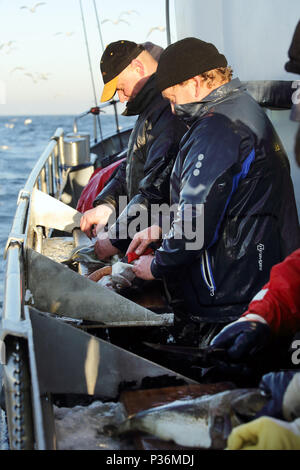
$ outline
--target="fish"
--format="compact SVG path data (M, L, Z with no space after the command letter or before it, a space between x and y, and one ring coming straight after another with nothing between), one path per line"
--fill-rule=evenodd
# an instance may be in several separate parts
M268 399L260 389L236 389L224 391L213 395L206 395L192 399L184 399L142 411L130 416L117 426L106 426L104 430L109 436L119 436L137 433L149 434L164 441L172 441L179 446L195 448L220 450L225 449L228 436L233 428L254 418L266 403Z
M80 262L90 263L103 267L108 265L104 262L98 259L95 253L94 249L94 245L85 245L83 246L79 246L74 248L71 253L68 259L63 261L63 264L70 265Z

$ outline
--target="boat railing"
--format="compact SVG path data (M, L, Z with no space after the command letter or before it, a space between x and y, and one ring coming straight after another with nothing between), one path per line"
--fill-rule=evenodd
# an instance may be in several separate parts
M19 193L16 212L13 221L11 230L7 242L4 253L4 257L7 261L6 270L6 279L3 314L3 320L8 320L13 322L17 322L24 318L23 314L25 285L24 284L24 258L23 248L26 244L28 229L28 212L31 195L34 188L57 198L62 190L64 177L63 160L64 162L63 128L58 128L32 170L23 189ZM20 290L16 293L16 286L20 286Z
M64 157L63 134L63 128L58 128L32 170L26 182L24 187L19 193L16 212L13 222L11 231L7 243L4 255L6 255L9 246L15 242L24 241L26 230L27 211L32 191L35 188L54 197L58 197L62 189L64 168L63 167Z
M115 134L119 134L120 130L117 105L121 102L118 100L113 100L100 104L99 106L93 107L87 111L82 113L74 118L73 127L73 131L75 135L78 131L78 120L83 118L92 113L94 120L93 118L94 127L93 125L94 135L94 142L96 143L98 140L97 124L98 124L100 135L100 139L103 140L103 136L101 122L101 113L105 113L104 108L108 107L113 106L114 111L115 123Z

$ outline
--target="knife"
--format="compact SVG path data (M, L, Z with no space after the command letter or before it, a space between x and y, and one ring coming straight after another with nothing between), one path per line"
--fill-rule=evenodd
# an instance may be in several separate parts
M189 347L181 346L167 345L157 344L146 342L142 343L153 349L168 353L175 354L179 356L187 357L188 356L191 361L202 367L210 367L220 362L225 362L227 357L227 351L224 349L211 346L204 348Z

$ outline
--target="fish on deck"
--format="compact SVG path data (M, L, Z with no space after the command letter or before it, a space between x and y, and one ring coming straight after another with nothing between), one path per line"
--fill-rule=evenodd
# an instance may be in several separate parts
M139 412L129 417L117 427L107 426L104 431L111 436L119 436L137 432L151 435L165 441L172 441L183 447L210 449L225 449L228 436L233 428L254 418L257 412L261 410L268 400L260 389L236 389L218 393L213 395L206 395L192 399L177 400L171 403Z

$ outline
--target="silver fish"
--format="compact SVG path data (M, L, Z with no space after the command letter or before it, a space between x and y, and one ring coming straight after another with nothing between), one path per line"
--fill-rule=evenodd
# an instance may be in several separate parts
M105 431L112 436L136 432L150 434L164 441L172 441L180 446L187 447L209 449L225 449L228 436L233 428L251 419L266 403L267 399L259 389L236 389L211 395L207 395L192 399L177 400L171 403L139 412L125 420L117 428L106 427Z
M62 263L64 264L71 265L78 262L91 263L98 266L99 267L103 267L109 264L102 261L98 259L95 253L94 249L94 245L90 245L88 246L83 246L75 247L70 254L69 258Z

